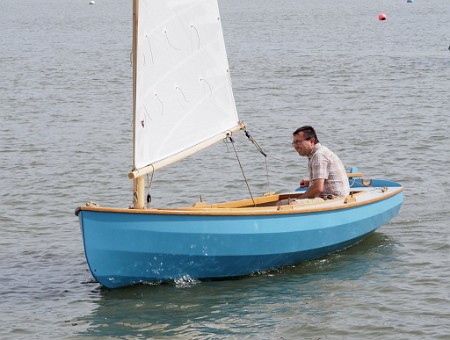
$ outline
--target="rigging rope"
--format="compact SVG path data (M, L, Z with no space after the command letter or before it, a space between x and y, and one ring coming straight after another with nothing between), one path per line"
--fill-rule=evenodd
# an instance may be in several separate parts
M268 155L264 152L260 146L253 137L252 137L247 129L244 130L246 136L255 146L260 153L264 156L265 162L266 176L267 180L268 192L269 194L271 192L270 188L270 184L268 168L268 163L267 161Z
M264 156L265 162L265 168L267 181L268 193L270 193L271 192L269 175L268 164L268 158L271 158L282 162L289 163L288 161L284 160L274 157L268 155L261 147L253 137L252 137L247 129L244 130L246 138L252 142L252 143L260 153ZM243 177L248 189L250 195L254 204L255 206L255 204L251 190L247 179L245 175L244 170L239 158L237 151L235 147L233 138L230 136L228 138L232 145L242 173Z
M281 162L288 163L292 163L292 161L288 161L283 159L277 158L267 154L267 153L262 150L262 149L253 137L251 137L248 131L249 130L245 130L245 134L250 141L255 145L258 150L265 158L269 158L274 159Z
M254 206L256 206L250 187L241 163L236 149L234 144L234 140L230 135L228 138L230 141L233 147L236 157L237 160L241 169L242 174L245 182L247 186L248 190Z
M289 163L291 162L268 155L261 147L253 137L252 137L247 129L244 129L245 135L252 143L260 153L264 156L265 162L265 168L267 181L268 193L271 192L269 176L268 163L268 158L274 159L282 162ZM247 179L237 151L234 144L234 140L230 135L227 139L230 141L233 147L237 161L238 161L243 177L254 205L256 205Z
M246 136L255 146L261 154L265 157L267 157L267 155L262 149L253 137L252 137L247 129L244 130Z
M147 197L147 208L150 208L151 198L150 189L152 184L154 173L155 172L153 168L153 171L151 173L151 177L149 180L149 173L147 173L147 192L148 190Z

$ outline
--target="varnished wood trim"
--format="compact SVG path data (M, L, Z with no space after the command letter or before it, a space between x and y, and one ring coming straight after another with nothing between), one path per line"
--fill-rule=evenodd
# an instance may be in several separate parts
M403 188L399 187L383 193L376 197L368 200L344 203L345 198L340 198L332 200L328 200L323 202L303 205L301 204L291 206L294 208L286 210L275 206L254 207L242 205L239 208L237 202L246 202L252 200L248 200L229 202L231 206L226 206L226 203L222 203L222 207L216 207L220 205L211 205L203 207L169 208L133 209L116 208L93 206L81 206L76 211L93 211L110 213L145 214L166 215L211 216L254 216L275 215L296 214L313 213L353 208L377 202L396 195L402 192ZM266 199L266 197L256 198L258 199ZM326 203L336 203L332 205ZM355 195L362 195L362 193Z

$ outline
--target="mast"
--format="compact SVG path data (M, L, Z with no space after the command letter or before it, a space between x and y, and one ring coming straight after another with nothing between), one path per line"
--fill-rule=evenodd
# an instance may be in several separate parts
M136 86L137 82L137 51L138 29L138 22L139 0L133 0L133 41L132 45L133 67L133 129L136 130L136 124L134 123L136 119L136 96L137 90ZM143 209L145 206L145 176L140 176L133 179L133 209ZM133 147L134 149L136 144L135 142L136 134L133 130ZM134 150L132 154L135 154Z

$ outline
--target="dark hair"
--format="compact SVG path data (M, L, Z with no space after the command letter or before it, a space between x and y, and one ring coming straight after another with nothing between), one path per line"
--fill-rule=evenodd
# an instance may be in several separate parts
M319 143L319 141L316 133L313 127L311 126L302 126L293 132L293 135L297 135L299 132L303 132L305 139L309 139L313 138L315 139L315 143Z

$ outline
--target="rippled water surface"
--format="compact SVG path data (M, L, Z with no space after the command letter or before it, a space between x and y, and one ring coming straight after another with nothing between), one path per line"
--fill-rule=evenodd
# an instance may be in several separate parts
M0 196L1 202L0 223L0 339L17 339L98 337L129 339L169 338L346 339L450 339L449 209L447 190L449 186L450 6L448 0L417 0L411 4L401 0L316 0L219 0L238 111L253 135L269 156L270 186L267 182L264 158L242 137L236 138L240 159L254 194L292 189L306 173L306 160L297 157L290 146L291 132L300 125L311 124L317 128L321 142L336 151L347 166L358 166L368 177L389 178L405 185L405 202L398 217L360 244L342 253L277 271L234 280L147 285L106 291L93 281L84 258L80 231L74 208L89 201L126 208L131 203L131 184L126 175L131 167L131 1L99 0L92 7L87 0L0 0ZM208 202L249 196L231 147L221 143L154 176L153 205L193 204L201 194ZM387 14L387 21L378 21L379 12Z

